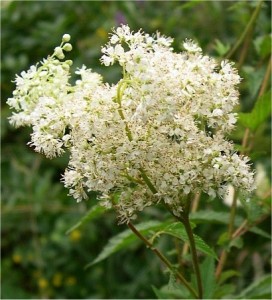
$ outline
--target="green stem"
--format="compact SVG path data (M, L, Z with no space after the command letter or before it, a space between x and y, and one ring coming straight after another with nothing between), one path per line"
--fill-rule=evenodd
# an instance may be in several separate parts
M194 197L192 203L191 211L192 213L196 212L196 211L198 207L201 195L201 193L199 192L197 192ZM182 250L182 255L186 255L189 249L189 244L187 243L185 243Z
M129 222L127 225L129 225L128 226L136 236L144 242L148 248L150 248L169 269L170 270L175 274L176 278L178 278L191 293L194 297L197 297L197 293L196 292L190 284L183 276L182 274L175 269L167 258L156 248L135 228L133 224Z
M125 121L125 128L127 136L129 141L132 141L133 139L131 131L129 128L127 123L126 123L124 114L122 108L122 99L123 93L129 81L127 80L124 80L120 81L118 86L117 89L117 102L119 105L118 112L122 120ZM144 181L154 195L155 193L156 195L157 191L155 187L150 180L146 174L145 170L141 167L140 166L139 170Z
M134 234L142 240L161 260L176 276L185 286L192 294L194 297L198 297L196 292L189 283L183 276L183 275L176 270L165 256L156 248L154 248L152 244L143 236L141 234L130 222L126 225L132 230ZM202 299L202 289L200 273L198 263L195 244L193 235L189 220L187 223L186 219L184 225L185 226L190 242L192 253L193 259L193 263L195 270L197 278L199 294L199 298ZM122 120L125 121L125 117L123 113L121 102L124 89L126 88L126 81L121 81L118 86L117 91L117 102L119 105L118 112ZM144 168L140 167L139 170L141 174L142 178L153 194L157 194L157 190L150 180L145 171ZM129 141L133 140L131 132L126 122L125 124L126 132ZM188 214L187 217L188 220Z
M263 1L261 0L253 13L246 27L243 32L239 38L236 42L232 49L229 51L226 57L228 59L234 54L241 44L249 32L250 32L251 28L256 20L259 14L262 4Z
M157 190L148 177L145 172L143 168L141 166L139 169L142 177L144 181L154 195L155 194L157 193Z
M183 224L185 228L189 241L191 252L192 259L194 270L196 275L198 290L198 299L202 299L203 295L203 289L201 276L198 259L195 242L193 233L192 228L190 224L189 217L189 210L187 209L185 209L180 220Z
M127 82L129 81L123 81L125 80L121 81L120 81L117 88L117 103L119 104L118 113L121 118L125 123L125 128L127 136L130 142L131 142L133 138L132 139L132 134L130 129L126 121L125 122L125 117L123 113L122 106L122 101L121 103L123 93L127 85Z
M237 205L237 194L235 191L235 194L234 194L231 208L230 217L228 228L228 239L231 240L233 231L235 218ZM226 250L224 249L221 254L219 260L216 270L216 278L219 279L223 270L225 263L227 259L228 254Z

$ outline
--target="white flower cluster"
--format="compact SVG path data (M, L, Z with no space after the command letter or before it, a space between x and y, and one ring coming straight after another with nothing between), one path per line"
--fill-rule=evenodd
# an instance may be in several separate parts
M69 61L62 62L56 58L63 58L61 50L71 50L70 47L57 47L54 55L45 60L40 67L31 67L29 71L16 78L17 87L13 94L13 98L8 99L8 104L17 111L11 118L11 122L16 125L33 125L32 144L38 151L49 157L60 155L67 147L70 152L70 162L63 178L64 184L78 201L87 197L86 191L98 191L102 202L107 208L114 206L118 213L120 223L127 222L146 207L159 202L164 202L178 217L183 208L184 199L194 193L201 191L212 197L218 195L223 198L229 183L238 188L250 192L254 187L253 174L250 170L247 157L240 157L234 152L232 143L224 139L224 134L232 129L236 121L236 114L231 112L238 101L237 85L240 81L240 77L230 63L225 61L219 66L214 59L203 55L200 47L190 40L185 41L184 46L185 52L175 53L171 47L172 39L159 35L151 36L140 31L133 34L128 26L122 25L113 32L107 45L102 48L103 55L100 61L107 66L118 62L123 70L123 78L115 85L104 84L100 76L84 66L76 72L81 78L73 87L69 83Z

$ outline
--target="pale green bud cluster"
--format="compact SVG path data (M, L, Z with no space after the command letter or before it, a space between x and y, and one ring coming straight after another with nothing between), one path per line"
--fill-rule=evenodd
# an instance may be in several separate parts
M64 59L65 57L65 55L63 51L68 52L70 52L72 50L72 46L69 42L71 37L70 36L69 34L64 34L62 38L62 42L60 46L56 47L54 50L54 55L59 59Z

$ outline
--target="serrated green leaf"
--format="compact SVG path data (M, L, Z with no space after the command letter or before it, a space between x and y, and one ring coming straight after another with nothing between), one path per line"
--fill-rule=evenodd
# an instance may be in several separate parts
M165 294L158 289L154 286L152 284L152 289L155 294L158 300L159 299L165 299Z
M217 244L223 246L223 245L226 246L228 244L229 240L229 234L228 232L224 232L219 236L219 240L218 238Z
M230 242L229 248L234 247L240 249L242 248L244 243L243 244L243 239L241 237L237 237L237 238L232 239Z
M199 3L203 2L200 0L189 0L191 1L187 1L183 3L181 7L183 8L181 9L189 9L194 7L195 6L199 5Z
M173 284L173 286L166 285L158 289L154 286L152 286L152 288L154 292L157 297L157 299L194 299L194 298L188 290L182 285L176 282L176 283Z
M193 213L190 215L190 219L192 222L199 223L215 223L228 224L229 222L230 216L229 212L221 212L205 210L201 210L203 211L198 211ZM235 218L235 225L238 226L243 222L243 218L238 215Z
M144 236L152 235L157 237L162 234L166 234L171 235L186 242L189 241L185 230L182 224L178 222L166 221L167 222L148 221L150 222L141 223L136 226L137 230ZM138 241L138 239L133 232L129 229L126 230L111 238L108 243L103 249L102 251L95 260L86 266L86 268L99 262L105 259L118 251L123 249L129 246ZM217 258L216 254L198 235L194 235L197 250L202 252L215 258Z
M191 214L190 219L192 221L196 223L219 223L228 225L230 216L228 212L222 212L210 211L204 210L206 211L198 211L194 213ZM249 229L249 231L257 234L267 238L271 239L270 235L264 231L256 227L253 227ZM237 227L241 224L242 224L244 220L241 216L237 215L235 218L235 223L233 224ZM221 242L217 242L221 245L222 245L226 242L226 238L224 242L223 240L223 236Z
M271 91L269 91L258 99L256 102L254 107L250 113L239 113L239 121L240 123L254 132L271 114Z
M137 236L129 229L128 229L124 231L111 238L108 242L108 244L104 247L102 251L97 257L94 261L87 265L86 268L87 268L105 259L115 253L125 248L139 240ZM141 234L145 235L149 232L156 231L154 230L162 229L165 223L163 223L156 221L151 221L143 223L136 225L137 230L141 232ZM167 226L170 222L166 222Z
M252 223L260 218L265 212L264 213L263 208L260 204L259 201L260 200L256 198L252 198L249 200L242 197L241 197L240 201L247 214L247 216L249 223Z
M263 79L265 72L265 67L255 69L252 65L244 65L242 66L241 67L241 74L245 81L244 83L248 91L249 95L257 95L257 94L260 89ZM251 99L249 97L248 102L249 100L252 105L254 103L254 99Z
M200 268L202 280L203 290L203 298L206 299L212 299L216 286L215 269L215 262L213 258L211 257L207 257L201 265Z
M229 234L228 232L223 232L220 236L218 240L217 244L222 246L228 251L232 248L230 247L235 247L239 249L242 248L243 244L243 239L241 237L237 237L233 239L230 239Z
M255 281L249 286L244 290L241 292L237 298L240 299L244 298L245 299L271 299L271 280L272 278L270 274L268 275L262 276L262 277Z
M234 284L223 284L225 285L218 286L214 294L214 299L234 299L234 297L232 297L232 294L235 292L236 288Z
M166 234L171 235L186 242L189 242L189 240L184 227L182 223L177 222L166 226L161 232L160 230L160 234ZM217 256L213 249L212 249L198 236L194 234L195 242L197 250L202 252L212 257L217 259Z
M271 235L266 232L263 230L257 227L254 227L250 229L250 231L261 236L266 238L271 239Z
M230 49L230 44L226 44L226 45L221 42L221 41L217 39L216 38L214 47L216 51L220 56L224 56Z
M219 282L218 281L219 285L220 285L230 278L234 277L235 276L240 276L240 273L238 271L234 270L229 270L222 272L222 273L220 277Z
M95 205L81 218L79 222L74 225L73 227L66 231L66 234L68 234L72 232L74 230L89 222L95 218L103 214L107 209L99 205Z
M257 52L263 59L271 53L271 34L266 34L268 35L258 36L254 41L254 45Z

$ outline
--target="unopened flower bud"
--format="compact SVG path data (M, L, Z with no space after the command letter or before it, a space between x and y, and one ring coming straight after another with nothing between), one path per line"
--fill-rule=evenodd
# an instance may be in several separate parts
M66 60L65 63L70 66L74 63L73 62L72 60Z
M62 66L64 70L69 71L70 67L68 64L64 63Z
M61 47L56 47L54 53L57 57L57 58L62 59L65 57L63 53L63 51Z
M60 59L64 59L65 57L65 55L63 53L57 56L59 60Z
M69 42L71 38L72 37L68 34L64 34L62 38L62 42Z
M68 52L72 50L72 45L70 43L66 43L63 47L63 50Z
M62 53L63 52L61 47L56 47L54 50L55 54L57 55Z

